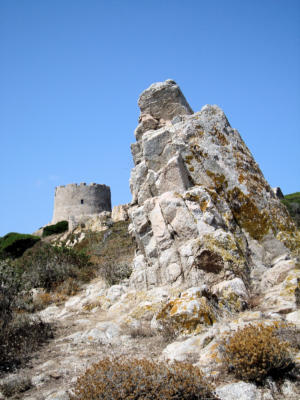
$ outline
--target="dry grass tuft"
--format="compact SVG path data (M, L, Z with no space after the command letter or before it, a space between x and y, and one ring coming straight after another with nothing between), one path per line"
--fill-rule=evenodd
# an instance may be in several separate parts
M157 363L143 359L129 359L113 360L106 358L89 368L83 376L78 379L72 400L139 400L174 400L194 400L207 399L216 400L218 399L213 393L212 389L204 380L200 370L190 364L182 363L176 363L169 365L162 363Z
M128 329L128 334L133 338L143 338L152 337L158 334L157 333L157 332L151 328L150 324L143 323L138 326L134 327L133 326Z
M261 382L268 376L277 377L290 369L293 364L290 355L288 342L281 341L278 336L278 331L282 326L276 322L270 325L260 324L254 325L250 324L243 328L239 329L231 336L226 340L225 347L225 361L229 370L233 371L237 378L250 381Z

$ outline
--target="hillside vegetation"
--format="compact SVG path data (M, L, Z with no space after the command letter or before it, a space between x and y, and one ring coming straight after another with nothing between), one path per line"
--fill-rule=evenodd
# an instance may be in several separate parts
M13 232L11 232L0 238L0 257L2 258L9 257L16 258L21 256L28 248L32 247L32 246L41 239L39 237L28 234L24 234Z
M298 228L300 228L300 192L296 192L296 193L289 194L283 197L285 198L281 200L282 202L287 208L291 216L294 220Z
M121 280L129 277L131 272L131 264L135 247L134 243L128 234L128 222L117 222L103 232L85 232L85 239L73 248L69 248L64 245L54 245L31 235L12 233L4 236L0 241L0 247L2 251L2 260L0 266L0 371L8 371L22 365L26 362L33 351L53 334L50 325L44 323L39 319L33 316L33 312L40 310L52 303L60 303L66 300L67 296L74 295L80 288L82 284L88 282L99 274L107 281L109 285L117 283Z

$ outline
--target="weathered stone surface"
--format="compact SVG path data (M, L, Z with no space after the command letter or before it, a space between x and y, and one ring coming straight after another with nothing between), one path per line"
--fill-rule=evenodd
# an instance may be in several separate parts
M127 221L129 217L128 214L128 209L129 205L127 204L122 205L114 206L112 210L111 217L113 221L113 222L126 221Z
M236 383L231 383L223 386L216 389L216 393L220 398L222 400L237 400L235 399L244 400L261 400L261 396L260 392L254 384L241 381Z
M262 307L269 312L273 312L281 314L287 314L296 310L299 305L297 302L297 293L300 289L300 269L298 263L291 260L289 261L283 261L277 264L269 270L268 270L262 275L261 290L263 297L261 301Z
M245 294L250 283L253 287L260 288L260 277L270 268L275 257L291 258L299 254L300 236L285 207L275 195L237 131L231 127L224 113L219 107L207 105L199 112L193 114L177 85L172 80L152 85L140 96L139 103L141 111L140 123L136 133L137 142L131 147L135 164L131 174L130 185L133 197L129 213L131 222L130 231L136 238L138 249L130 282L133 288L147 288L168 284L179 287L199 286L206 283L210 289L225 280L233 282L238 278L245 289L238 308L243 307L242 303L247 301Z
M62 390L55 392L50 394L50 395L46 397L46 400L69 400L70 397L69 396L67 392L63 390Z
M166 81L152 84L149 88L142 93L138 102L141 112L141 120L145 121L144 115L149 115L158 121L165 121L172 120L173 117L180 115L192 114L193 112L182 93L178 85L173 80L168 80ZM150 126L153 129L154 122Z
M284 196L280 187L274 187L276 188L272 188L272 189L274 193L279 199L283 199L284 197Z
M215 303L202 295L202 289L197 287L192 287L180 294L180 296L168 301L157 314L152 322L153 327L161 328L162 331L166 323L172 326L174 332L186 334L193 333L198 333L202 331L203 327L210 326L217 321L218 315L218 310Z
M249 300L249 295L244 283L240 278L235 278L228 281L224 281L212 287L212 292L218 297L219 301L219 307L221 302L223 307L226 307L233 311L237 311L237 312L242 310L246 307Z

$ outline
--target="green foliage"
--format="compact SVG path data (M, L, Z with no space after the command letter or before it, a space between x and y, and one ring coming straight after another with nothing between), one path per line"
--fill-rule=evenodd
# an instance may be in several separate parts
M57 223L52 225L47 226L43 229L43 233L42 236L45 237L55 234L63 233L64 232L68 230L68 221L61 221Z
M84 251L78 252L70 248L53 246L47 243L39 242L37 245L25 252L22 258L18 259L16 263L16 269L22 271L22 280L24 283L24 289L28 290L32 288L41 287L47 290L54 290L59 285L70 278L72 278L82 282L88 281L93 275L91 270L91 266L89 262L89 258Z
M300 192L294 192L296 193L289 194L284 196L285 199L288 200L296 202L300 205Z
M199 369L187 363L175 363L171 365L151 361L144 359L123 359L113 360L106 358L93 365L87 370L83 376L78 379L72 400L135 400L159 400L164 399L173 400L184 400L217 399L209 385L205 382Z
M298 228L300 229L300 192L295 193L284 196L284 199L281 200L282 202L287 208L291 216L294 220Z
M32 247L32 246L41 239L39 237L27 234L23 234L11 232L0 238L0 256L4 257L8 256L14 258L20 257L28 248Z
M3 302L12 302L16 310L32 312L36 309L42 309L52 301L62 301L68 295L74 294L78 291L80 283L87 282L95 276L94 267L89 263L89 258L83 251L79 252L72 249L61 247L55 247L41 241L39 241L36 245L29 249L20 257L14 260L8 259L0 264L0 282L3 290L8 287L10 296L4 296ZM32 300L31 291L34 288L44 288L47 292L55 290L55 295L46 294L37 302Z
M225 345L225 359L228 369L233 371L237 378L251 381L262 382L268 376L276 377L283 374L292 367L292 363L289 352L289 346L288 342L284 342L279 339L278 333L282 327L277 322L269 325L260 324L254 325L250 324L243 328L239 328L227 341Z

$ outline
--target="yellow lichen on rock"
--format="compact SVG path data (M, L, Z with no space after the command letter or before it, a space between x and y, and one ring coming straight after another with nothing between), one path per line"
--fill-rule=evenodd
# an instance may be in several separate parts
M219 236L206 234L199 242L199 246L203 246L203 242L205 247L205 248L221 256L224 262L227 263L228 267L232 266L234 267L234 271L238 270L243 271L247 262L243 250L245 251L241 245L244 246L242 242L239 238L235 238L233 234L223 232Z
M291 250L293 255L296 256L300 256L300 231L298 230L293 231L295 232L281 231L277 233L276 237L277 239L282 242L285 246Z
M263 238L269 231L271 227L271 222L269 217L267 211L260 211L255 203L251 197L251 196L244 194L237 186L234 189L227 192L228 201L233 204L232 211L235 218L241 227L248 232L253 239L259 240Z
M217 310L205 297L201 296L201 292L199 288L190 288L190 289L182 293L181 296L174 299L165 304L156 317L156 320L162 324L169 322L177 333L186 334L192 333L196 334L202 331L203 327L211 325L217 320Z

